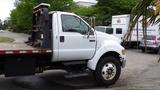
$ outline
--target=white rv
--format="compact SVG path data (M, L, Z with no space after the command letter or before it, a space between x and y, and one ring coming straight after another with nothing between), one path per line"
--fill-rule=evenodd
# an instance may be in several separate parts
M128 14L124 15L118 15L112 16L112 22L111 26L114 30L114 31L113 35L119 38L119 39L123 39L123 38L126 33L128 29L130 19L129 21L130 17L130 15Z
M123 39L125 34L126 34L129 27L130 17L130 15L128 14L124 14L126 15L118 15L112 16L112 22L111 27L112 27L114 31L113 31L114 33L112 34L120 39ZM139 44L143 37L143 32L142 21L142 17L141 17L138 22L135 26L132 33L131 39L130 41L132 45L137 45L137 40ZM147 35L154 35L156 36L160 34L159 28L159 24L155 24L151 25L147 24ZM148 18L147 22L149 20Z

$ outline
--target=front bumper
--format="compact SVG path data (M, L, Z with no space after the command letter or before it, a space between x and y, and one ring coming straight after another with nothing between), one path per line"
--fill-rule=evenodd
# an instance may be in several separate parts
M146 45L147 50L152 50L157 51L158 49L159 48L155 45ZM144 45L140 45L140 48L143 49L146 47Z
M122 65L121 65L123 69L126 65L126 59L125 58L121 58L121 60L120 60Z

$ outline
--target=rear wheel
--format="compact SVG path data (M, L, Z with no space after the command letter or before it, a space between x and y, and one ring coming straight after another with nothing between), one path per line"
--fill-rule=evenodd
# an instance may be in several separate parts
M156 49L156 53L159 54L160 54L160 46L157 51Z
M145 52L145 48L142 48L141 51L144 52Z
M95 77L96 80L98 85L108 85L106 86L114 84L118 79L120 75L121 71L120 63L119 63L118 59L114 58L116 57L110 56L109 57L105 57L101 59L101 60L98 64L94 73Z

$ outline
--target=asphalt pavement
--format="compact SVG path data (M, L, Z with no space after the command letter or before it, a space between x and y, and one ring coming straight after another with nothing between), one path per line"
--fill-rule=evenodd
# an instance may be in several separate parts
M28 40L29 35L22 33L18 33L10 32L6 30L2 30L4 31L0 31L0 37L7 37L15 39L15 42L17 43L21 42L20 43Z

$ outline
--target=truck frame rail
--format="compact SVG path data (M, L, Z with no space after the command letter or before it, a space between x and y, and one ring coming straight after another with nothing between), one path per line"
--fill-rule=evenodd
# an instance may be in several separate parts
M20 54L39 54L52 53L52 50L42 49L38 49L36 50L0 50L0 55L4 55L11 54L15 55Z

